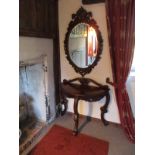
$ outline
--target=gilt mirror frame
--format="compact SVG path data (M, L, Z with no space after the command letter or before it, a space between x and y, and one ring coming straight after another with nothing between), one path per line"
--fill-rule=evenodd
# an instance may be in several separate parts
M91 72L91 71L97 64L101 57L100 57L102 52L103 46L103 40L101 34L101 33L98 26L96 22L92 17L92 13L91 12L87 12L82 6L76 13L77 14L72 14L72 19L69 24L68 27L67 32L65 36L64 44L65 54L67 59L72 66L78 74L79 73L83 77L87 74ZM69 38L73 28L80 23L88 24L89 25L95 29L98 43L98 46L96 58L92 64L85 68L81 68L76 65L72 60L69 53Z

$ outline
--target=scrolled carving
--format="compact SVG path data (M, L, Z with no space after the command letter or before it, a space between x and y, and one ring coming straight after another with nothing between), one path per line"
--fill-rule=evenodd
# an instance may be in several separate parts
M101 56L102 51L103 47L103 40L101 34L101 33L98 26L96 22L92 17L92 13L91 12L87 12L82 6L76 13L77 14L72 14L72 19L69 24L66 35L65 36L64 44L65 54L67 59L72 66L75 70L78 73L82 75L80 76L84 76L89 73L90 73L92 69L96 66ZM96 33L97 43L97 49L95 58L91 64L83 68L75 64L71 58L69 48L69 38L72 31L74 27L78 25L78 24L82 23L90 26L94 29Z

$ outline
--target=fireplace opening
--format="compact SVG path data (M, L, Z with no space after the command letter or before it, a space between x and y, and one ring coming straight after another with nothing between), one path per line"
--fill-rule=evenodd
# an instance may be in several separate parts
M19 134L20 154L22 154L33 142L36 138L40 136L40 135L46 127L49 122L54 119L52 112L53 111L55 111L51 104L48 91L48 76L47 59L47 55L46 57L45 55L38 58L20 62L19 73L19 126Z

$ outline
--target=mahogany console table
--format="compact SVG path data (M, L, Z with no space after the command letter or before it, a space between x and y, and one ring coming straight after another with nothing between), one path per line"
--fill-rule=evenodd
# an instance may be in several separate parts
M110 90L108 86L106 85L102 85L91 79L87 78L76 78L72 80L63 80L63 82L61 84L61 92L62 100L61 104L64 104L65 110L64 108L63 115L66 111L67 107L67 101L66 97L70 98L74 98L74 120L75 124L73 132L74 136L78 134L78 125L79 119L78 106L78 102L79 100L83 100L91 102L93 101L97 101L103 98L104 97L106 97L106 101L104 105L100 108L101 112L101 119L104 124L104 125L108 125L108 121L105 120L104 115L107 111L110 99L109 90ZM94 85L90 85L91 82Z

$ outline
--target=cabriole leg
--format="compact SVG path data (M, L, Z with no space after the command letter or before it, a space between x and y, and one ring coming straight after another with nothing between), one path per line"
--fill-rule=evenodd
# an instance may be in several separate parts
M109 124L107 120L105 120L104 116L105 112L106 114L108 110L107 110L110 100L110 95L108 92L106 95L106 101L105 105L100 108L101 112L101 119L104 124L104 125L108 125Z
M75 98L74 101L74 124L75 122L74 126L73 135L77 135L78 133L78 127L79 119L78 106L78 98Z

